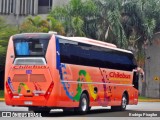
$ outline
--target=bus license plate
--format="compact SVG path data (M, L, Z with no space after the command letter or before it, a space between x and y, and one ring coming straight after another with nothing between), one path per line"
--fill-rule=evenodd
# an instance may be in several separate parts
M32 105L33 104L32 101L25 101L24 104L27 105Z

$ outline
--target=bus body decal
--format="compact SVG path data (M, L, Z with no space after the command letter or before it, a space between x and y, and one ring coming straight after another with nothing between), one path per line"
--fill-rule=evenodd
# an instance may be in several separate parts
M66 86L65 82L63 82L64 80L63 78L61 83L65 86L64 88L68 97L71 98L73 99L71 100L79 101L80 99L80 98L82 91L82 85L81 81L83 80L79 79L81 78L80 76L82 76L83 75L86 82L92 82L91 77L89 74L90 73L88 73L84 70L80 70L79 73L79 78L78 77L77 84L78 82L77 87L76 91L77 91L76 95L72 97L69 92ZM94 86L92 84L88 84L89 90L90 93L92 98L95 100L97 99L97 93L94 93ZM66 65L65 64L61 64L61 65L63 69L66 70ZM67 72L65 71L64 72L63 74L67 74Z
M64 66L62 66L60 62L60 53L59 55L60 51L60 50L58 38L56 38L56 63L57 61L56 66L59 71L60 76L61 80L63 80L62 67L66 67ZM66 84L62 82L62 84L66 93L69 98L73 100L73 97L72 97L67 89Z
M60 48L58 38L56 38L56 60L57 64L56 62L56 68L59 70L61 79L62 79L61 73L62 73L61 69L60 58Z
M81 95L82 89L82 84L83 83L78 83L77 87L76 91L77 89L77 92L75 96L73 98L74 100L79 101ZM80 77L78 80L78 82L80 81Z
M12 91L13 92L15 92L15 89L14 88L10 77L8 77L8 84L10 88Z
M30 93L31 92L27 85L24 83L20 83L18 87L18 93L20 93L23 86L24 88L27 92L28 93Z
M80 70L79 73L79 75L83 75L82 74L85 76L86 82L92 82L91 77L89 74L90 73L88 73L84 70ZM97 93L94 93L94 86L92 84L88 84L89 89L90 93L94 100L96 100L97 96Z
M106 103L104 104L108 104L109 100L110 100L110 96L107 95L107 88L105 83L106 83L105 79L102 72L100 68L99 68L102 78L103 85L104 93L104 100ZM98 95L98 100L100 105L103 105L102 101L100 99ZM107 80L108 82L109 80L107 75L106 74L105 76ZM107 73L106 72L105 69L103 72ZM111 91L110 92L111 94Z

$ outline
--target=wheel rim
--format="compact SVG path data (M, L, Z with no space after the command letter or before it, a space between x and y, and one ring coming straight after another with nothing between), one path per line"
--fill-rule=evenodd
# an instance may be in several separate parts
M82 104L81 108L82 106L82 111L86 111L87 107L87 101L84 97L82 100Z
M122 101L122 108L125 108L127 104L127 100L125 96L123 96Z

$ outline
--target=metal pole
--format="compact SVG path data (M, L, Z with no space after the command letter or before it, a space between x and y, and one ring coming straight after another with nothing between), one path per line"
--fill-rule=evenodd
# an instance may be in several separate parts
M16 2L17 1L13 0L13 13L16 14Z
M11 13L11 12L12 0L10 0L9 5L9 13Z
M0 13L2 13L2 0L0 0Z
M52 0L52 10L54 6L54 0Z
M6 0L3 0L3 6L2 4L3 8L3 12L1 13L5 13L6 11L5 12L6 7L5 4Z
M24 13L24 0L21 0L21 15L25 14Z
M27 0L23 1L25 2L24 8L25 6L24 10L24 14L27 15Z
M19 27L19 19L20 7L20 0L16 0L16 6L15 4L16 8L16 17L17 27Z
M37 15L38 13L38 0L34 0L34 15Z
M9 11L9 0L6 0L6 12L8 15Z

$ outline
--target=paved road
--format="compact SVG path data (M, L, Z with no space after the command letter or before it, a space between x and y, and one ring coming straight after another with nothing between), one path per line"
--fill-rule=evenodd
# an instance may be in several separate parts
M89 113L85 115L81 115L81 117L80 118L76 118L76 120L82 119L83 118L84 120L87 119L87 120L91 117L95 117L91 119L93 120L93 119L97 120L97 117L117 117L117 115L119 120L119 117L128 116L129 116L129 113L136 114L136 113L140 114L147 111L156 111L160 113L160 102L139 102L139 104L137 105L133 105L133 106L131 105L127 106L127 110L122 112L114 112L110 110L110 107L93 107ZM44 118L51 119L54 117L56 117L56 119L60 119L64 118L68 120L73 120L71 119L75 120L74 117L79 117L79 115L75 115L74 113L68 113L66 114L61 111L63 110L51 110L50 114L45 114L42 119ZM28 108L26 107L14 107L6 106L4 102L0 102L0 111L28 111ZM30 118L30 120L32 119L35 120L38 118ZM100 119L102 120L102 118Z

